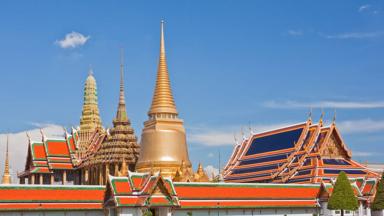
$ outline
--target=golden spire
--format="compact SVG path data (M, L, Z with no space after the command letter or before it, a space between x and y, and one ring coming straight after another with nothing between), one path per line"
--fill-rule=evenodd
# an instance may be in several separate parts
M332 124L336 124L336 110L335 108L334 112L333 121L332 119Z
M308 115L308 121L312 121L312 107L310 107Z
M125 103L124 82L124 53L122 48L121 50L120 69L120 82L119 99L118 110L116 115L116 119L121 121L126 120L127 120L126 107Z
M319 124L321 126L323 126L324 121L323 123L324 114L324 111L322 108L322 112L320 117Z
M11 184L11 177L9 169L9 160L8 143L8 137L7 135L6 151L5 163L4 174L2 180L2 184Z
M164 39L164 21L161 21L161 27L160 50L160 54L158 68L156 84L151 107L148 113L149 116L159 113L164 113L178 115L176 108L172 93L167 66L166 59Z
M119 176L128 176L128 169L124 156L123 159L121 167L121 171L119 172Z

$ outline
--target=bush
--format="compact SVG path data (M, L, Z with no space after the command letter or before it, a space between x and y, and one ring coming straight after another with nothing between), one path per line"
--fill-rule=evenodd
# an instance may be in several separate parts
M356 196L355 196L350 182L345 172L340 172L335 183L331 197L329 198L328 205L328 209L333 210L341 210L341 215L343 216L344 214L344 210L353 210L353 211L358 209L358 200Z
M384 208L384 172L383 174L380 181L377 184L376 188L376 192L374 200L372 204L372 210L383 210Z

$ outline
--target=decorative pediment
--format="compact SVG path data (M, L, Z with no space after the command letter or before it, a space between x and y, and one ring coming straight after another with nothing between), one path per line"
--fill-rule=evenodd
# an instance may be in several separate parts
M346 159L351 157L350 153L343 141L340 134L335 125L331 125L330 131L324 140L321 144L320 149L319 151L322 157L331 158L344 158Z

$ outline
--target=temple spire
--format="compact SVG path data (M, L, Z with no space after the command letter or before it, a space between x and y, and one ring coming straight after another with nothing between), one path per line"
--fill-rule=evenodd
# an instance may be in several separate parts
M2 180L2 184L11 184L11 177L9 167L9 152L8 147L9 139L7 135L6 151L5 164L4 172Z
M167 67L166 58L165 48L164 35L164 21L161 21L161 25L160 48L160 53L158 67L156 85L154 93L151 107L148 113L150 116L161 113L177 115L178 114L176 108L170 84L169 76Z
M127 120L128 118L126 112L125 98L124 85L124 53L123 49L121 49L120 64L120 83L119 96L118 111L117 109L116 119L121 121L122 120Z
M88 76L85 83L84 89L84 93L82 113L80 120L80 130L79 134L80 142L80 149L85 151L87 148L89 143L88 142L92 134L96 131L102 129L101 119L99 114L98 101L97 86L95 76L94 78L92 67L89 68Z

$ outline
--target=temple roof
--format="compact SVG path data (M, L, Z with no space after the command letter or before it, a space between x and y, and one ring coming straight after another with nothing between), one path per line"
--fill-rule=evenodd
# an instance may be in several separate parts
M328 181L336 177L340 171L344 171L348 176L354 178L361 177L374 178L379 176L377 174L369 170L360 164L352 160L351 156L351 152L346 146L337 127L335 122L328 126L323 125L322 120L317 124L313 124L311 118L306 122L252 135L234 148L233 152L223 172L225 181L230 182L285 182L292 183L296 182L311 183L320 182L323 180Z
M29 139L29 143L26 164L24 172L18 174L19 177L27 175L30 173L50 173L54 170L58 170L62 169L67 170L71 170L75 169L75 153L77 149L77 139L78 135L76 130L72 128L72 134L65 133L65 138L46 138L42 131L42 141L33 141Z
M50 185L0 185L0 211L23 210L64 210L62 209L71 210L101 210L104 195L105 187L101 186L82 186Z
M142 206L146 205L157 206L176 206L182 208L245 208L250 207L255 208L278 207L318 207L317 198L320 193L320 184L259 184L237 183L220 183L172 182L170 178L163 178L159 172L151 176L149 173L130 173L127 177L114 177L110 176L105 199L105 205L118 207L125 206Z

